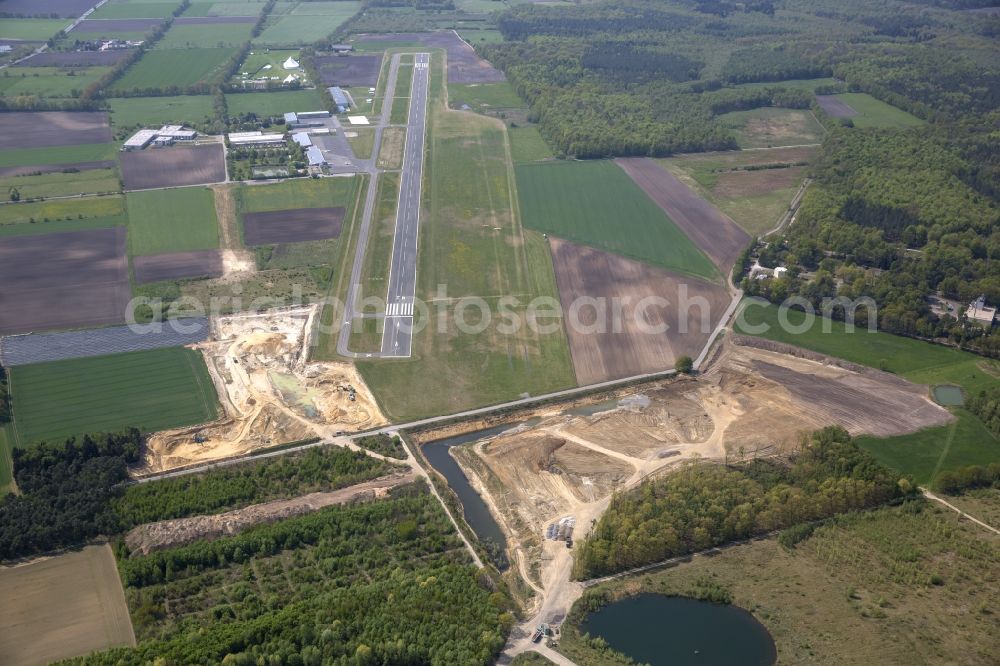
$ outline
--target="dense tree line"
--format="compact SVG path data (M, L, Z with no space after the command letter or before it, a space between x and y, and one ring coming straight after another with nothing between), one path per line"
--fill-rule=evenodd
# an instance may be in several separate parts
M976 466L967 466L941 472L934 480L933 484L934 488L946 493L956 495L966 490L989 487L1000 487L1000 464L993 463L988 465Z
M399 459L406 459L407 455L399 436L391 436L384 433L361 437L357 442L360 446L371 451L387 456Z
M113 504L123 530L137 525L163 520L216 513L252 504L298 496L313 492L333 490L376 478L389 472L390 465L361 453L335 447L317 447L300 453L214 469L205 472L130 486Z
M116 434L86 435L79 439L72 438L61 444L40 443L28 449L15 448L12 452L14 478L20 491L19 495L9 495L0 505L0 561L78 544L101 534L111 535L118 530L118 521L111 507L111 500L124 492L128 464L138 459L141 435L135 428Z
M805 58L797 51L778 44L752 47L734 51L726 64L722 69L722 75L729 83L772 82L793 79L807 79L831 76L830 66Z
M615 497L589 537L579 546L574 566L575 577L586 578L605 575L744 538L841 513L882 504L911 490L910 483L882 466L853 442L845 430L832 426L813 434L787 466L760 460L730 467L712 464L692 465L668 476L643 483L638 489Z
M970 399L966 405L969 410L979 418L994 435L1000 438L1000 384L988 390L983 390L976 396Z
M11 403L9 389L9 382L7 373L5 368L0 367L0 427L9 422L11 418Z

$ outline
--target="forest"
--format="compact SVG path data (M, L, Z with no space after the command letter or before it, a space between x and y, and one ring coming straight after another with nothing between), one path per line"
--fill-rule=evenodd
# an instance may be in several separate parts
M633 491L614 497L609 507L576 553L573 574L578 580L602 576L757 535L842 513L880 505L914 491L914 484L882 466L854 443L847 432L840 427L828 427L813 434L786 465L761 459L732 465L694 464L661 478L647 481Z
M118 545L119 562L140 645L134 649L119 649L68 662L79 664L146 664L159 657L167 663L238 664L413 664L420 663L489 664L498 652L512 623L511 602L501 586L485 572L476 570L440 506L421 485L399 488L387 500L338 507L268 525L258 526L241 534L130 559L123 545Z
M1000 384L989 390L982 391L967 402L966 407L982 421L991 432L1000 437Z

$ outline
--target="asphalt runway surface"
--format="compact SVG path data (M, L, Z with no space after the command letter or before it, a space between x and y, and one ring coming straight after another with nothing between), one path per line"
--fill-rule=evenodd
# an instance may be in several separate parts
M414 67L396 221L381 352L382 357L407 357L411 355L413 313L416 285L417 253L428 92L430 55L425 52L414 55Z

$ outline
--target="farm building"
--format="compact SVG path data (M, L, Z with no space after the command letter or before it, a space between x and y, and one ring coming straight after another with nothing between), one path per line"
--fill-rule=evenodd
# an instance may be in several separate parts
M321 150L315 146L310 146L306 151L306 155L310 166L322 166L326 164L326 160Z
M123 146L123 150L128 151L132 151L141 150L148 146L157 136L156 130L146 129L141 129L124 142Z
M351 100L345 91L339 86L328 87L328 91L334 103L337 107L339 113L342 113L351 107Z
M298 127L302 127L323 126L323 119L331 117L329 111L321 111L289 112L284 114L284 120L286 124Z
M284 134L265 134L260 131L252 131L248 132L239 132L227 134L227 138L230 144L234 146L264 146L285 144L285 139Z
M349 44L333 44L330 46L330 50L335 53L348 53L354 50L353 45Z
M310 136L305 132L299 132L292 135L292 140L304 148L312 147L312 142Z
M996 317L997 307L987 307L985 295L982 295L971 303L966 312L966 317L972 322L991 327Z

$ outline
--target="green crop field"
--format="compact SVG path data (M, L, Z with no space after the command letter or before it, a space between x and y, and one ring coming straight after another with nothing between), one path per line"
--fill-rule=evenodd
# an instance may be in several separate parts
M354 199L359 178L347 177L343 178L289 180L276 183L242 186L235 192L242 212L262 212L300 208L350 206Z
M68 69L52 67L40 67L36 68L21 68L21 75L10 75L10 70L4 70L6 75L0 77L0 95L11 97L22 95L36 95L42 97L69 98L74 96L74 92L80 93L90 84L98 80L110 71L111 67L95 67Z
M554 162L541 164L517 165L516 170L521 212L526 227L684 273L711 279L718 277L712 263L645 193L616 165L608 160L587 162Z
M258 16L266 3L255 1L240 0L228 2L195 2L183 13L183 17L217 16Z
M129 128L167 124L181 124L189 126L210 121L213 115L213 100L211 95L190 95L188 96L141 97L117 98L108 100L111 110L111 122L115 128Z
M444 327L439 330L436 321L413 338L413 355L411 359L359 362L358 367L384 409L392 418L406 419L453 412L512 399L526 392L537 394L576 384L564 331L532 331L526 325L514 332L497 330L497 318L480 333L462 333L457 329L457 299L470 295L484 297L495 313L497 294L516 295L519 304L511 309L523 318L527 304L537 297L558 298L551 260L541 234L524 230L513 206L513 168L507 158L506 134L500 122L474 114L445 109L443 59L436 53L432 56L428 137L428 162L426 167L418 262L418 297L429 303L439 298L438 285L447 285L447 301L436 301L443 309ZM335 336L328 336L319 352L334 357ZM467 321L478 321L478 314L470 313Z
M287 45L310 44L325 38L332 34L336 29L360 9L361 3L354 1L342 1L338 2L311 2L298 4L290 13L280 17L263 31L261 35L253 40L255 44L270 45ZM310 14L311 10L318 13Z
M154 45L156 50L200 48L215 48L236 47L249 40L253 23L215 23L213 24L187 24L173 25L161 39Z
M820 143L824 130L809 110L802 110L766 107L744 111L738 111L719 115L717 118L722 126L732 130L741 148L757 148L802 145Z
M216 394L204 362L199 352L179 347L14 367L10 371L10 377L17 446L25 447L40 441L56 441L74 435L103 431L114 431L131 426L153 431L205 422L215 418L217 411Z
M31 235L36 235L69 231L79 231L127 225L127 219L124 214L116 215L95 217L63 219L53 220L48 222L0 224L0 238Z
M536 126L520 126L508 128L508 133L511 145L512 158L516 164L552 159L554 156L551 149L545 141Z
M895 373L921 385L954 384L963 387L969 395L995 385L1000 375L1000 362L988 360L970 353L917 340L859 328L850 333L843 322L827 322L831 332L823 333L824 320L817 316L805 332L797 334L782 329L776 305L746 307L737 325L737 332L748 333L763 323L771 328L760 336ZM861 437L858 442L884 463L913 476L920 483L928 484L939 471L960 466L1000 461L1000 443L978 419L964 409L953 409L958 419L950 425L927 429L913 434L883 439ZM798 311L788 311L788 322L793 326L805 325L807 315Z
M327 108L318 89L305 89L268 92L235 93L226 95L229 115L234 117L244 113L254 112L259 116L280 116L289 111L323 110Z
M0 37L8 39L14 39L45 42L57 33L70 25L73 21L69 19L46 19L22 18L20 19L0 19Z
M14 190L19 193L21 200L38 197L55 197L97 193L120 192L120 185L115 169L93 169L89 170L66 173L59 172L26 176L0 177L0 195L7 195Z
M113 159L117 153L114 144L106 143L99 144L84 144L80 145L0 150L0 167L25 166L37 166L53 164L62 164L71 165L75 163Z
M69 219L73 221L82 218L116 216L123 212L121 196L113 195L75 199L56 199L38 202L9 203L0 205L0 225L19 224L41 223L49 221Z
M0 496L5 496L11 489L11 484L13 475L11 455L10 454L14 435L12 426L8 424L4 425L0 425Z
M129 223L129 244L131 254L137 256L196 250L213 249L219 247L219 234L213 194L208 188L190 187L129 193L126 198Z
M179 6L179 2L131 2L118 0L108 2L87 18L92 19L120 19L143 18L167 18Z
M903 128L923 125L924 121L898 108L885 103L865 93L846 93L835 96L859 113L850 119L856 127L865 128Z
M115 86L119 90L142 89L148 87L188 86L201 82L211 82L222 74L223 65L232 56L236 49L232 48L195 48L179 49L156 50L146 53L137 64L131 67Z

